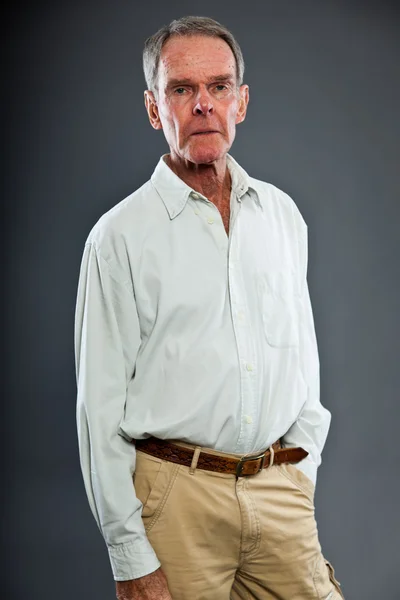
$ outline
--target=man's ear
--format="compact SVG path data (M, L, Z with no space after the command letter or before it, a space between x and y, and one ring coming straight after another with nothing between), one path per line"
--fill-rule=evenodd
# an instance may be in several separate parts
M249 101L249 85L241 85L239 91L239 97L240 95L238 109L236 119L236 125L244 121L247 112L247 108Z
M144 101L145 105L148 115L150 123L154 129L162 129L162 126L159 114L158 105L153 92L149 90L144 90Z

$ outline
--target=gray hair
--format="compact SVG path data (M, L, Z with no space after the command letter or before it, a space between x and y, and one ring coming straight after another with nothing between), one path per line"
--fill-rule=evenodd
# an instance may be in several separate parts
M168 25L161 28L153 35L146 39L143 54L143 67L145 79L148 89L155 93L159 90L157 83L159 63L162 49L167 40L172 36L185 36L200 35L212 37L218 37L222 39L230 46L236 61L236 78L238 87L242 85L245 65L241 49L238 43L231 32L225 27L216 21L207 17L191 16L187 16L173 21Z

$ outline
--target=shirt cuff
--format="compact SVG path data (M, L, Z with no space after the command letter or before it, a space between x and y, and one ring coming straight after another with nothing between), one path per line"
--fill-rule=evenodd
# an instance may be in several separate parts
M302 471L312 482L315 487L317 476L317 466L314 461L310 457L309 455L297 463L292 463L294 467L295 467Z
M143 537L143 539L137 540L133 543L128 543L112 546L108 546L108 550L114 578L115 581L123 581L135 579L149 574L158 569L161 565L147 537Z

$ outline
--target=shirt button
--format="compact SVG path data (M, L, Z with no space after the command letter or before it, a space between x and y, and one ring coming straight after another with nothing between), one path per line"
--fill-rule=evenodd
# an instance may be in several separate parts
M245 416L245 421L247 424L251 424L253 421L252 417L248 415Z
M214 219L212 218L208 218L207 221L209 224L213 224L214 223Z
M254 368L252 364L251 363L247 363L246 366L247 371L253 371Z
M239 320L243 321L245 316L244 312L243 311L239 311L238 314L238 316Z
M199 199L200 198L199 194L195 193L192 193L192 197L195 199Z
M195 214L198 215L200 214L198 210L195 210Z

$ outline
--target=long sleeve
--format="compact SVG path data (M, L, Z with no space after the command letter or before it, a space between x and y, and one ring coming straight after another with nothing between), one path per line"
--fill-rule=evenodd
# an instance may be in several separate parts
M296 465L316 484L317 469L321 462L321 454L327 437L331 419L331 413L320 403L320 368L316 335L307 279L308 246L307 241L307 227L296 206L295 213L297 220L299 261L301 272L301 290L299 306L299 352L300 368L307 387L307 399L297 419L284 436L283 441L285 446L300 446L309 452L308 456Z
M147 538L141 518L142 503L136 497L132 479L135 466L135 446L118 434L119 425L124 415L127 384L134 371L137 353L140 343L140 331L133 290L126 280L102 258L93 243L86 243L83 255L78 288L75 323L75 349L77 388L77 421L80 459L85 487L91 509L107 545L115 580L129 580L149 574L159 567L160 563Z

